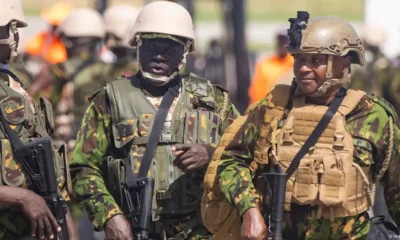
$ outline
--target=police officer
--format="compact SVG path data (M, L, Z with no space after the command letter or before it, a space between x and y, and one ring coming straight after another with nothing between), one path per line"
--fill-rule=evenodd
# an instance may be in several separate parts
M118 179L125 178L119 165L121 161L116 154L121 154L127 147L133 169L125 169L138 173L146 146L151 145L149 135L153 128L153 120L169 89L176 89L177 95L168 111L160 138L155 140L158 145L151 163L150 173L155 179L152 226L153 239L209 239L209 233L202 225L199 212L202 191L200 186L206 166L217 142L225 129L239 114L228 98L227 92L220 87L212 85L209 81L198 77L192 74L184 75L178 73L184 63L186 55L195 51L195 37L192 20L189 14L182 6L172 2L160 1L146 5L141 11L133 27L130 45L137 48L140 71L131 78L122 78L111 83L95 94L83 120L70 165L75 193L80 203L85 209L97 229L104 229L107 239L131 239L131 226L123 214L124 207L115 189L120 189L121 183ZM105 166L102 161L105 156L109 164ZM112 174L116 177L105 177L106 173Z
M139 12L139 9L129 5L116 5L107 9L104 13L104 21L106 33L105 42L106 47L113 53L113 58L111 62L112 66L110 73L111 78L114 79L124 75L130 77L138 71L138 65L136 59L136 51L134 48L130 47L128 43L133 23L134 23Z
M0 198L0 239L12 240L21 238L28 239L55 239L56 234L60 229L59 224L48 207L44 198L32 191L33 183L28 178L28 174L24 169L14 153L14 146L5 126L1 124L0 136L2 150L0 156L1 165ZM19 79L12 72L5 70L0 70L0 100L1 116L21 140L26 143L44 137L48 137L47 129L52 127L48 124L53 120L49 116L52 108L38 108L27 93ZM18 29L28 26L25 22L22 7L22 0L0 0L0 62L3 64L11 62L16 56L19 39ZM67 176L63 175L62 168L56 170L58 180L64 197L68 200L67 181ZM69 212L67 216L69 239L77 239L75 227ZM55 162L59 161L59 167L63 166L62 160L58 153L54 151Z
M262 217L267 208L267 200L275 196L266 194L267 198L262 197L265 190L265 184L257 185L262 173L266 172L269 166L278 166L285 172L297 154L327 111L334 113L332 118L322 134L303 156L296 170L286 183L283 239L366 239L370 228L370 216L367 212L374 202L374 185L380 180L385 190L385 197L390 213L396 223L400 222L400 179L398 173L400 169L400 150L396 147L400 141L399 129L395 124L397 116L392 106L383 99L358 90L344 89L342 85L349 81L351 64L365 65L364 47L354 28L347 21L334 17L321 17L301 20L291 24L288 52L295 56L294 69L295 80L292 87L278 86L251 111L247 119L241 123L235 122L231 125L239 124L230 141L221 141L219 154L210 166L217 166L217 177L221 194L234 207L236 217L242 219L240 235L242 239L263 239L267 237L268 221ZM205 218L216 216L217 208L212 211L206 211ZM338 106L338 110L332 110L333 106Z

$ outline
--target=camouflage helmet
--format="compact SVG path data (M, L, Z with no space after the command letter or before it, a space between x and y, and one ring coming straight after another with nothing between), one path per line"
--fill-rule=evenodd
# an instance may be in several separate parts
M176 3L165 1L158 1L146 5L140 12L136 20L131 32L129 44L134 47L136 47L141 33L146 33L165 34L180 37L189 40L187 43L188 51L190 53L195 51L195 33L192 19L188 11L180 5Z
M365 65L365 54L362 42L354 28L346 21L336 17L320 17L308 19L309 15L308 12L299 11L297 14L297 18L290 18L289 21L291 24L288 30L289 42L287 49L289 53L293 55L299 53L322 54L328 54L328 59L326 76L326 80L324 83L318 90L318 94L314 94L313 96L319 96L325 93L330 86L347 83L350 79L347 72L342 79L333 79L332 74L332 66L333 56L343 56L350 55L351 59L351 63L362 65Z
M104 21L105 29L106 33L109 33L113 35L118 38L118 42L114 41L114 42L111 41L106 44L111 46L116 45L129 46L128 42L130 35L130 31L139 13L139 9L136 8L130 5L116 5L106 9L104 13Z
M63 21L62 21L60 25L57 29L57 33L61 35L65 35L67 37L93 37L104 38L105 32L103 21L101 15L93 9L86 8L74 9Z
M18 32L17 28L22 28L27 26L24 20L24 15L22 5L22 0L0 0L0 26L5 26L10 24L9 31L9 37L6 39L0 39L0 44L4 44L9 46L11 52L9 59L1 59L6 62L8 61L12 62L17 55L18 38L17 37Z

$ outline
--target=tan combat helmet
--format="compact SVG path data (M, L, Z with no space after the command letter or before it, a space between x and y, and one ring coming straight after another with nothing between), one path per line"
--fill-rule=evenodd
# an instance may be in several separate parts
M60 25L57 29L57 33L61 35L61 34L67 37L93 37L104 38L105 32L103 21L101 15L92 9L86 8L74 9L63 21L62 21Z
M308 19L309 15L308 13L299 11L297 18L290 18L291 26L288 30L289 42L287 49L290 54L302 53L319 54L328 54L328 59L326 76L326 80L312 96L322 96L331 86L346 83L350 81L349 73L345 73L343 79L333 79L332 74L332 68L333 56L345 56L350 54L351 58L351 63L362 65L365 64L364 48L361 40L352 26L346 21L336 17L321 17Z
M10 23L9 34L10 32L8 39L0 39L0 44L4 44L8 45L11 51L10 58L8 61L12 62L17 55L17 49L18 43L16 40L16 36L18 32L17 28L22 28L27 26L24 20L24 15L22 5L22 0L0 0L0 26L5 26Z
M188 11L183 7L176 3L165 1L157 1L144 6L137 17L131 32L129 44L134 47L137 47L137 57L139 61L139 69L144 77L154 80L159 83L165 83L176 77L179 73L179 71L186 62L186 55L195 51L195 33L192 19ZM182 61L177 70L170 77L157 75L143 71L140 62L140 58L139 49L142 43L142 38L150 38L167 37L183 45L185 49L185 52Z
M180 5L172 2L162 1L147 4L140 12L133 27L129 43L136 48L141 33L151 33L166 34L181 37L190 41L187 44L189 48L189 53L195 52L195 33L192 19L188 11Z
M107 41L106 45L110 47L115 46L122 46L127 47L129 46L128 41L129 43L130 32L137 17L140 11L140 10L130 5L116 5L106 9L104 13L104 22L106 34L107 33L111 34L118 39Z

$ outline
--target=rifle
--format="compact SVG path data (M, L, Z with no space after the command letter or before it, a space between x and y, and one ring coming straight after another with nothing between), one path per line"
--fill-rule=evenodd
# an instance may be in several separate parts
M268 219L264 220L268 223L270 235L269 234L268 239L275 240L282 240L282 225L284 210L285 199L286 187L287 174L282 172L282 169L277 165L272 166L271 164L269 165L270 169L269 172L261 174L267 184L267 196L269 196L268 211L267 213Z
M55 217L61 228L61 232L57 233L58 240L69 240L66 216L68 211L68 207L65 201L59 192L56 174L55 170L56 166L54 161L52 144L50 138L46 137L30 142L19 148L14 148L17 153L17 157L23 166L23 168L31 180L34 186L34 192L43 197L54 217Z
M126 181L122 182L122 188L127 209L127 214L132 223L133 231L133 240L149 240L152 212L152 207L154 184L154 178L148 177L134 177L130 167L130 157L124 159L125 164L126 168Z
M0 122L8 136L11 144L13 148L13 152L16 157L16 159L22 166L22 168L33 184L33 191L44 198L50 210L62 229L57 235L58 240L69 240L66 218L66 215L68 211L68 206L58 190L58 185L56 173L56 165L54 161L54 153L50 137L44 137L24 144L17 135L10 127L3 115L0 114ZM64 160L64 164L66 167L66 163Z

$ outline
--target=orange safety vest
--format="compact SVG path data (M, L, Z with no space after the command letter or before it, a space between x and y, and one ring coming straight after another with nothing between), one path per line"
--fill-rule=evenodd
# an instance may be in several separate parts
M25 51L31 55L36 56L41 56L49 63L54 64L58 63L63 62L67 59L67 55L65 47L59 37L55 35L45 31L43 31L27 41L25 45Z
M249 89L248 93L250 100L250 104L262 100L277 83L285 83L290 84L291 80L293 77L293 67L294 59L291 55L287 54L287 56L283 59L277 56L268 57L259 61L256 65L254 74L252 82Z

